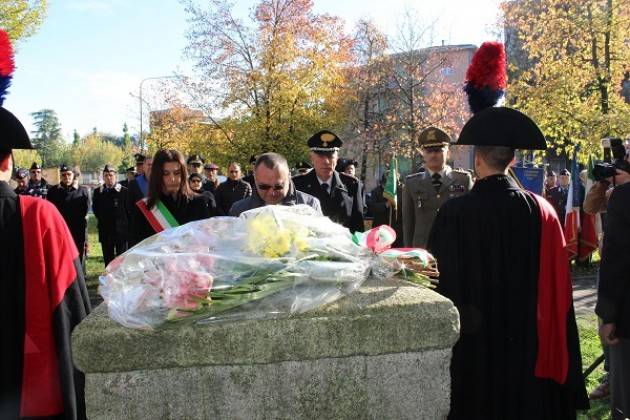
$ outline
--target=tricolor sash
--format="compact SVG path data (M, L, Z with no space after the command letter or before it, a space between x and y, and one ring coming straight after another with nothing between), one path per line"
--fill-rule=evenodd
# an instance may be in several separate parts
M180 226L178 222L172 214L164 204L158 200L151 210L147 205L147 197L137 201L136 205L154 230L157 233L161 232L166 229Z

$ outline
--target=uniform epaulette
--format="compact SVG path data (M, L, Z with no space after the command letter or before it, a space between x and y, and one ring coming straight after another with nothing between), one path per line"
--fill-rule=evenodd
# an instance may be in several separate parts
M458 168L456 169L452 169L452 173L453 172L466 175L470 175L471 173L471 172L462 168Z
M422 171L421 172L411 173L413 174L409 174L404 178L407 179L408 179L423 175L426 172Z

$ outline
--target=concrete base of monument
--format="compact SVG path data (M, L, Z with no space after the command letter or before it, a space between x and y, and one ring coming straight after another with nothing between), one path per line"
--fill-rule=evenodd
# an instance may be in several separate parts
M73 340L75 364L86 374L86 404L89 419L178 419L182 418L209 419L358 419L444 419L449 411L451 349L458 337L459 323L457 311L450 301L426 289L404 282L371 280L355 293L330 305L302 315L284 318L217 323L155 331L143 331L124 328L109 319L103 304L75 329Z

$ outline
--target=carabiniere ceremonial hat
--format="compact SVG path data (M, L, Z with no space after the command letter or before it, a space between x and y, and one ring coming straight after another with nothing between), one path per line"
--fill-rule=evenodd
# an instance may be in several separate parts
M339 150L343 143L337 135L330 131L326 130L322 130L310 137L307 144L311 151L318 153L332 153Z

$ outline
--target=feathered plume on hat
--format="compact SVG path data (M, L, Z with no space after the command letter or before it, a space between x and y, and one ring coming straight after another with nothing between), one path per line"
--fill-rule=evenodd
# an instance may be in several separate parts
M473 115L462 129L457 142L458 145L501 146L516 149L542 150L546 149L546 142L543 134L533 120L526 115L514 109L502 106L498 106L505 93L507 79L506 72L506 56L503 44L496 42L484 42L474 55L467 71L464 90L467 94L470 108Z
M12 46L8 35L4 30L0 30L0 106L2 106L7 92L7 90L10 85L14 69L14 55Z
M0 150L25 149L33 149L28 136L24 127L14 115L3 107L5 96L10 85L14 69L14 54L10 39L6 31L0 29Z
M466 79L464 89L468 96L468 100L471 112L475 113L489 107L495 106L503 96L505 92L507 78L506 73L506 56L503 44L498 42L484 42L473 56L472 61L466 73Z

